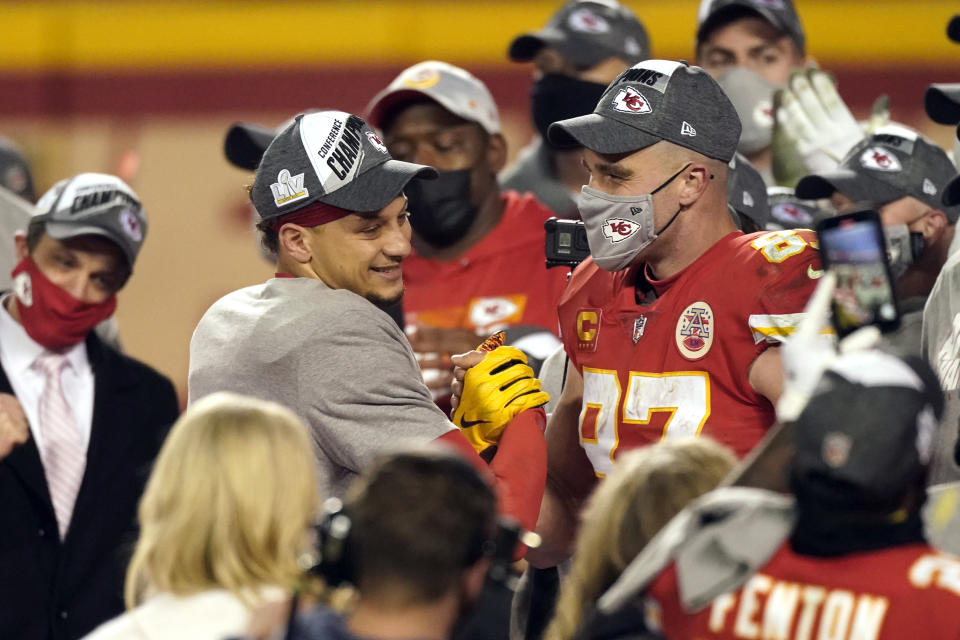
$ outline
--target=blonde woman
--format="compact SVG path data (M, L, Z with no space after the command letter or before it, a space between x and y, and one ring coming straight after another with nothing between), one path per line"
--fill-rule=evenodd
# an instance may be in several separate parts
M714 488L737 462L733 453L725 447L705 437L668 440L620 455L611 474L600 483L583 510L571 570L562 584L555 615L546 632L546 640L570 640L595 602L662 527L690 501Z
M305 426L293 413L277 404L220 392L197 402L176 423L162 449L139 506L140 536L127 572L125 595L128 612L94 630L89 640L128 638L211 640L244 634L253 607L282 597L296 584L300 571L295 560L309 542L308 531L315 518L318 499L314 456Z

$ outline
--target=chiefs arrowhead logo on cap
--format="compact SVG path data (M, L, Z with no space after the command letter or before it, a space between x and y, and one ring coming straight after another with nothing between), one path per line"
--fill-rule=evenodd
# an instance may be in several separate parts
M602 227L602 233L613 245L631 237L640 230L640 225L627 219L619 218L612 218L605 221Z
M861 165L865 168L882 171L891 172L898 172L902 170L902 166L897 156L887 149L880 147L870 147L863 152L860 157Z
M571 29L575 31L597 34L602 33L606 33L610 31L610 25L604 18L594 13L588 9L578 9L571 13L568 19L568 24Z
M635 114L651 113L652 109L648 100L636 89L628 86L619 91L613 102L613 108L618 111Z

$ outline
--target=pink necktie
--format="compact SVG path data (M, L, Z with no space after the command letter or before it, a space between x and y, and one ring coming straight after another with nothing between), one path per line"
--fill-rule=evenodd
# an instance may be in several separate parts
M61 540L65 537L85 468L86 454L81 435L62 389L61 373L67 362L66 356L53 353L43 353L33 364L45 375L46 383L39 399L39 425L43 440L41 454L49 491L57 520Z

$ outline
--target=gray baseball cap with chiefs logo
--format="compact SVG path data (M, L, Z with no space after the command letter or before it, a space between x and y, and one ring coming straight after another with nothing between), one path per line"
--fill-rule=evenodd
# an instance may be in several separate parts
M317 201L352 212L369 212L381 210L401 194L408 182L415 178L435 178L438 172L431 167L394 160L373 129L359 117L340 111L321 111L297 116L287 127L277 134L264 153L249 196L261 219L270 219L296 211Z
M511 42L508 52L509 58L516 62L531 61L543 47L553 47L577 67L589 68L610 57L619 57L630 63L645 59L650 55L649 38L643 25L634 13L614 0L573 0L563 5L550 19L542 29L521 34Z
M793 40L802 56L805 52L805 35L798 15L791 0L702 0L698 12L696 41L698 46L708 37L718 23L724 18L738 11L757 14L779 31Z
M900 125L889 125L880 128L853 147L836 170L804 177L796 184L796 195L802 199L815 200L830 197L833 193L838 192L858 203L881 206L905 197L912 197L946 213L951 222L955 222L960 214L960 208L943 205L944 190L957 171L945 150L908 128Z
M561 148L581 146L602 154L616 154L636 151L664 140L692 150L710 158L728 162L734 157L741 130L741 124L734 107L719 85L701 68L682 62L663 60L646 60L625 71L607 87L593 113L554 123L548 131L551 143Z
M113 175L94 173L83 173L71 178L59 181L39 199L30 223L45 222L45 233L55 239L62 240L84 235L99 235L112 241L121 248L131 269L143 244L148 227L146 215L136 194L123 180Z

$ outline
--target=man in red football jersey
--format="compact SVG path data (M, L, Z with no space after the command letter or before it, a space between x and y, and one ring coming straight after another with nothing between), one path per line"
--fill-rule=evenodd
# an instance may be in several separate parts
M790 429L795 454L789 466L790 487L796 499L792 527L772 526L755 507L735 528L714 524L710 542L681 543L672 563L652 581L646 592L646 621L669 638L785 638L897 639L912 637L931 639L960 637L960 560L937 551L926 542L921 514L937 416L942 415L943 397L935 374L918 358L902 360L878 351L864 351L840 356L824 374L810 402ZM727 577L718 577L717 566L736 567ZM752 531L753 543L742 544L744 530ZM696 597L678 585L695 585ZM702 587L708 582L717 586L713 591Z
M558 347L556 305L566 280L564 269L546 269L544 254L544 221L554 214L531 195L501 190L496 178L506 159L506 142L502 135L496 103L483 83L467 71L443 62L425 61L403 70L369 105L369 121L383 132L383 141L394 158L436 166L441 175L429 185L408 185L405 192L410 210L414 252L404 263L405 294L403 303L408 336L435 397L449 394L451 379L450 355L473 349L480 337L505 328L508 342L527 353L533 367Z
M781 361L775 345L793 330L821 271L813 233L785 231L744 235L735 228L728 212L726 193L727 164L734 153L741 128L733 106L713 79L700 68L672 61L649 60L628 69L610 85L592 114L556 123L550 130L553 143L584 147L583 160L591 176L579 202L592 254L575 272L559 304L561 334L571 362L563 393L547 429L550 476L537 528L545 543L529 560L539 566L550 566L568 557L580 505L599 477L608 472L619 451L674 437L707 434L745 456L775 420L773 406L782 388Z

